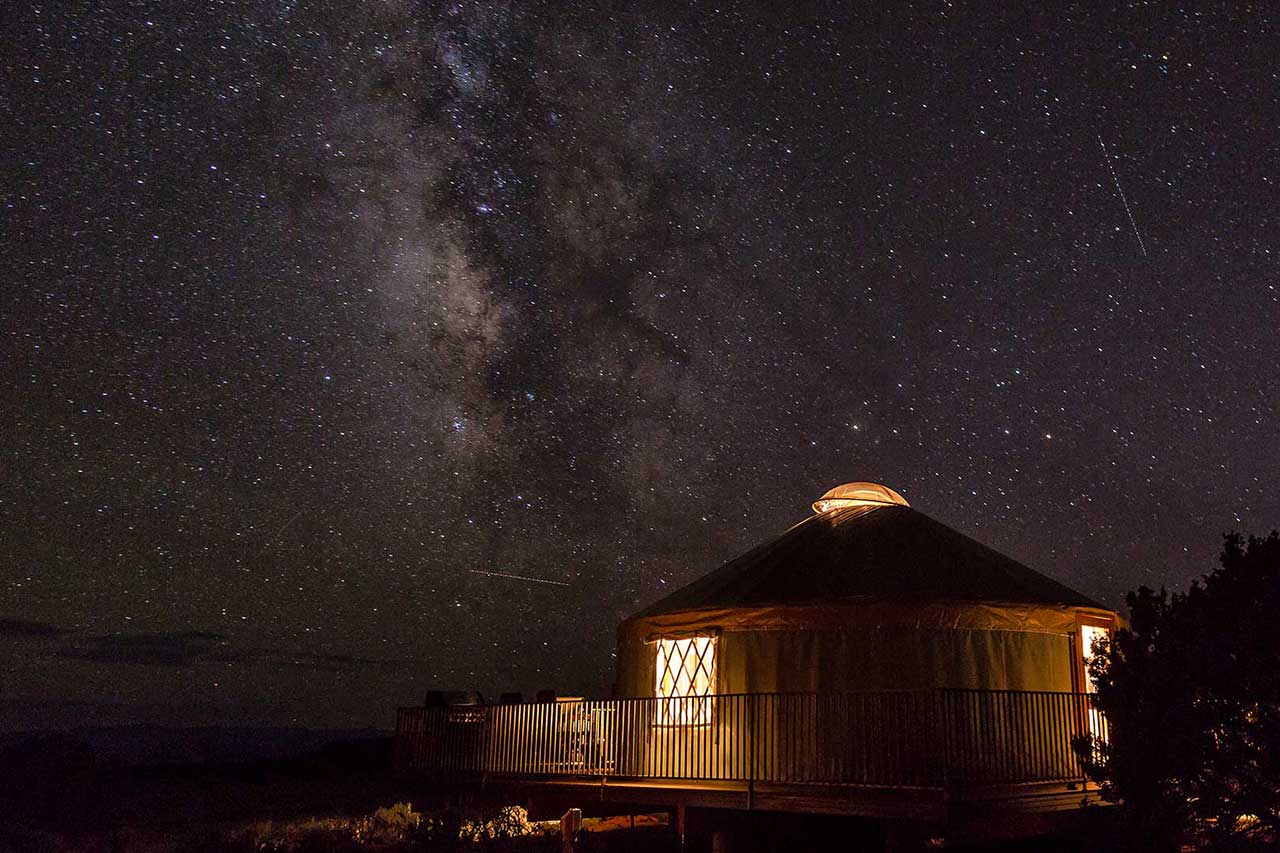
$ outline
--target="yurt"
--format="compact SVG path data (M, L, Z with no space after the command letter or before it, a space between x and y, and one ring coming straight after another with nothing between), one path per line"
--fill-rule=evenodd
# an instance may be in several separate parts
M618 692L623 697L667 697L796 692L833 693L944 688L1033 691L1086 691L1085 663L1095 635L1113 628L1117 614L1100 604L910 507L895 490L875 483L851 483L830 490L812 505L813 514L778 536L631 616L620 625L618 640Z

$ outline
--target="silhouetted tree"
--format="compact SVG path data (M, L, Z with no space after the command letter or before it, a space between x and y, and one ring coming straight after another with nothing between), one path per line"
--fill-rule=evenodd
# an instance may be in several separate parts
M1105 797L1123 800L1131 831L1130 849L1174 850L1183 842L1217 851L1275 849L1280 842L1280 537L1274 531L1266 538L1226 536L1220 567L1182 593L1155 592L1144 586L1126 596L1131 615L1130 628L1117 631L1111 643L1099 643L1091 672L1098 685L1097 702L1110 723L1110 741L1092 755L1079 744L1091 777L1102 783Z

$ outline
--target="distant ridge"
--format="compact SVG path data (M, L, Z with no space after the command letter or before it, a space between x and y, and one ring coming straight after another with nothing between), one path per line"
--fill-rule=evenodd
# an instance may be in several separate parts
M118 764L124 766L182 765L212 763L234 763L279 759L315 752L331 744L389 737L391 732L375 729L314 729L283 727L206 727L188 728L145 725L92 727L0 733L0 752L34 738L50 737L83 743L91 749L97 762Z

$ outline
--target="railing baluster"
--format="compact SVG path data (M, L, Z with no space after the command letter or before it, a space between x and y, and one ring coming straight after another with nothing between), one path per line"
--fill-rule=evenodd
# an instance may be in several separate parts
M616 777L809 784L932 785L1037 782L1079 778L1082 770L1070 742L1077 733L1108 737L1106 722L1094 711L1087 693L942 689L892 692L724 694L691 701L677 697L399 709L396 717L395 765L399 770L435 774L473 774Z

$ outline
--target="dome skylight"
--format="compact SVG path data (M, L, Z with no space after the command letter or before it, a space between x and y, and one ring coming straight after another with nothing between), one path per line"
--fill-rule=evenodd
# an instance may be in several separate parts
M909 506L908 502L895 490L884 485L867 482L854 482L835 487L827 492L812 505L813 512L820 514L842 508L860 506L879 506L892 505Z

